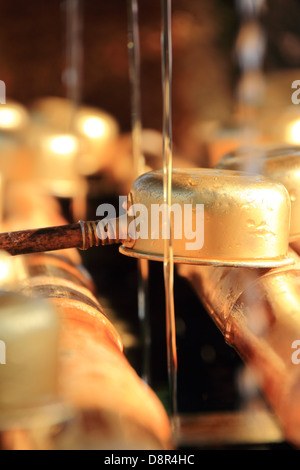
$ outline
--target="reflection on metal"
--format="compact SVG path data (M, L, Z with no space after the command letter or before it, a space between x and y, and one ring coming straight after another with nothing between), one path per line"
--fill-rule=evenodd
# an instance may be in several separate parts
M180 265L179 273L190 281L210 315L223 334L227 343L233 347L254 372L257 381L280 421L288 440L298 446L300 445L300 427L299 390L300 370L292 361L292 343L300 337L300 259L296 254L291 252L296 262L295 266L269 270L257 270L187 266Z
M94 293L95 286L85 271L66 257L49 254L25 256L28 276L19 283L19 290L29 298L45 299L55 309L61 321L59 348L59 390L63 398L75 411L75 415L61 427L53 429L45 428L47 441L42 442L38 434L18 437L18 433L13 433L12 439L18 448L24 446L24 438L30 438L30 445L35 448L48 448L72 450L93 450L113 448L150 448L160 450L170 447L170 432L168 418L162 405L153 393L135 373L123 355L123 343L119 333L111 321L110 311L104 311Z

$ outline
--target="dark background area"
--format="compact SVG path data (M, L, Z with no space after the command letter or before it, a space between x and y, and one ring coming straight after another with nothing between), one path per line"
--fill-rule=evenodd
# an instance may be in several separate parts
M1 78L7 83L8 96L27 104L42 96L52 95L65 96L66 91L62 82L62 74L65 64L65 3L60 0L43 1L35 0L13 0L9 2L2 1L0 5L0 62ZM218 84L219 102L227 98L220 95L228 84L228 78L231 65L228 61L235 33L236 23L232 1L222 2L213 1L175 0L173 6L174 104L175 127L179 115L189 110L198 113L202 110L199 107L208 90L204 88ZM98 106L112 113L118 120L123 130L130 129L130 101L128 72L127 31L127 2L123 0L114 0L110 2L96 2L92 0L83 0L83 42L84 56L82 102ZM148 2L144 0L139 3L140 32L142 64L143 118L145 127L161 129L161 100L160 35L161 21L159 0Z
M173 119L174 141L183 155L197 155L197 142L193 144L190 130L198 121L213 120L223 121L231 117L234 107L235 93L239 71L234 51L235 41L240 26L234 0L173 0ZM46 96L67 96L62 77L66 63L65 4L64 0L0 0L0 73L7 86L8 97L28 105L38 98ZM81 97L83 103L99 107L111 113L118 121L123 132L130 131L130 95L127 42L127 2L123 0L113 0L109 2L97 2L93 0L82 0L83 34L83 79ZM143 0L139 3L141 55L142 116L144 128L162 129L161 82L161 51L160 47L161 13L160 0L147 1ZM299 26L300 0L269 0L261 17L267 36L268 44L264 67L267 72L285 69L298 68L300 63L300 47Z

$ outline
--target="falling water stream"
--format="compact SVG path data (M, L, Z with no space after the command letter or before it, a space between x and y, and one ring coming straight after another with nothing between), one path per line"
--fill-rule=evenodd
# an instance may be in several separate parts
M128 0L127 4L128 10L128 40L129 62L129 71L131 87L131 109L132 131L132 147L133 155L134 179L138 178L145 171L145 164L142 152L142 124L141 101L140 64L140 47L138 17L138 0ZM151 337L149 311L149 262L145 259L137 259L138 290L138 314L141 332L142 350L142 358L141 375L143 380L150 385L150 357Z
M80 103L82 86L82 59L83 55L82 34L82 7L81 0L66 0L66 65L63 78L65 83L67 99L70 101L72 108L71 118L69 122L69 131L74 133L74 118L78 107Z
M172 118L171 114L172 76L172 45L171 22L171 0L162 0L162 79L163 101L163 190L165 209L163 224L166 230L161 233L168 233L168 228L170 223L170 237L164 241L164 272L165 294L168 375L170 394L170 410L172 425L177 414L177 356L174 299L174 268L172 234L173 232L168 209L172 204ZM128 0L128 44L130 63L130 75L132 95L132 130L134 165L134 176L138 177L144 170L145 166L141 148L142 127L140 87L140 60L137 0ZM139 317L142 331L143 353L143 359L142 376L147 383L150 378L150 332L148 287L149 273L148 260L139 259L138 264L138 303Z
M71 106L70 118L67 124L66 132L76 137L77 132L75 122L76 113L80 104L82 88L83 56L83 46L82 35L83 23L82 0L66 0L65 6L66 12L66 65L63 75L63 79L66 89L66 97L69 101ZM87 183L85 179L80 177L77 186L72 203L72 214L74 221L80 220L85 220L87 212ZM79 154L76 158L80 158Z
M171 423L174 426L176 422L177 410L177 359L176 336L175 314L174 299L174 269L173 246L173 228L169 210L172 204L172 98L172 20L171 0L162 0L162 77L163 99L163 171L164 203L165 207L163 224L165 229L164 233L168 233L168 229L170 225L170 237L164 240L164 275L165 289L167 346L168 372L170 392L170 401Z

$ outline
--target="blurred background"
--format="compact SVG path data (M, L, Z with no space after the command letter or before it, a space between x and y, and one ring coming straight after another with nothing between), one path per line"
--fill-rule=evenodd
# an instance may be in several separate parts
M220 157L240 145L238 91L241 69L236 53L236 40L241 27L241 19L234 0L173 0L173 116L174 166L212 167ZM10 0L0 0L0 79L6 83L7 102L18 103L27 111L26 123L20 131L2 128L0 138L0 169L7 184L12 185L35 174L35 182L42 180L55 183L55 177L64 170L53 163L47 165L41 141L54 132L65 132L63 116L69 109L65 101L68 94L67 77L66 3L60 0ZM85 147L79 166L80 181L75 178L75 187L87 184L87 207L84 213L88 219L95 219L97 206L107 201L117 206L119 195L126 195L132 183L131 114L131 98L128 55L127 6L124 0L102 1L84 0L82 10L82 85L79 90L79 103L84 109L107 113L114 131L104 145ZM191 413L240 409L243 401L237 382L243 365L236 353L226 344L189 284L175 273L175 303L178 343L178 406L180 412ZM292 81L300 79L300 32L299 28L300 0L273 0L267 2L259 18L266 35L266 48L262 69L266 87L257 121L257 130L267 142L300 143L300 135L290 134L290 126L300 119L300 107L291 104ZM106 312L122 334L126 355L137 371L141 373L141 354L140 327L137 311L137 262L118 253L118 246L101 249L92 249L83 254L83 263L95 281L100 300ZM147 167L162 168L162 96L161 73L161 6L159 0L147 1L141 0L139 4L141 67L142 124L144 129L143 146ZM151 384L168 409L163 272L161 263L151 262L149 283L151 332ZM46 191L56 198L66 219L71 222L74 217L74 185L70 191L61 183L45 185ZM23 229L27 228L26 217L23 212ZM74 178L67 169L66 181Z
M231 119L235 109L235 98L239 69L234 50L240 24L234 0L193 1L173 0L173 54L174 58L173 97L173 122L175 143L185 156L199 159L201 155L201 140L198 126L203 122L211 121L224 122ZM7 84L7 96L30 106L34 100L47 96L65 97L66 91L62 77L65 65L65 2L55 0L43 2L14 0L0 4L1 79ZM119 0L107 3L85 0L83 8L83 74L81 100L86 104L100 107L113 115L117 120L123 132L130 131L130 90L128 72L127 29L127 9L126 2ZM297 20L300 6L297 0L276 0L267 4L261 17L267 36L267 47L263 70L272 78L272 87L277 87L276 102L269 105L290 105L290 82L297 79L300 55L299 29ZM144 127L161 131L162 124L160 48L160 35L161 21L159 0L152 2L140 2L139 8L142 67L141 73L143 122Z

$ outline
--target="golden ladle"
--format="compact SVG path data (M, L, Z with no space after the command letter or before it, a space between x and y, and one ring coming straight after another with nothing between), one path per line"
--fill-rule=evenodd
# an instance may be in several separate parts
M256 153L254 150L248 153L247 149L241 149L224 156L220 161L217 168L234 171L248 171L252 173L259 174L269 178L284 185L289 193L291 201L291 213L290 236L290 242L300 239L300 219L299 215L300 211L300 147L290 146L272 146L265 148L258 148Z

